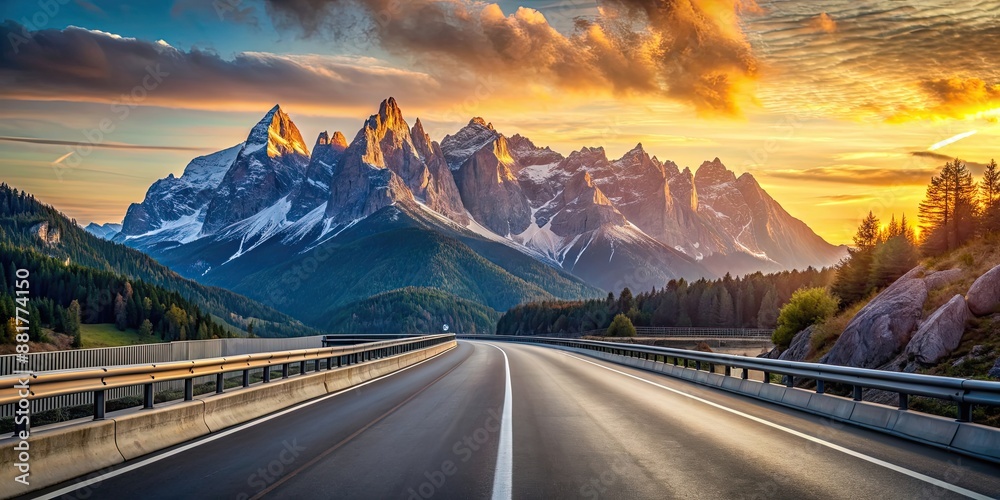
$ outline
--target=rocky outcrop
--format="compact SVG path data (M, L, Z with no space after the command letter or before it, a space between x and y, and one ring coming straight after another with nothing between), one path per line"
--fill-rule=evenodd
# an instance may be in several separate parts
M948 302L940 307L924 321L905 349L905 356L909 364L918 364L926 367L934 365L951 353L960 343L965 330L966 323L972 317L964 299L961 295L956 295Z
M296 220L326 202L330 195L330 183L333 177L334 170L348 145L345 137L341 132L337 131L331 136L325 131L318 136L306 173L306 177L293 199L289 215L289 220Z
M919 276L920 267L906 274L877 296L852 319L830 352L821 358L822 363L869 368L879 367L895 357L909 342L922 315L923 305L927 298L928 292L926 283Z
M1000 379L1000 358L998 358L991 369L988 371L988 376L995 379Z
M816 329L816 325L811 325L794 336L788 348L780 354L779 359L791 361L804 361L811 350L811 339Z
M978 278L973 284L966 295L966 299L968 306L972 313L978 316L983 316L997 311L1000 307L1000 265L993 268Z
M626 218L615 208L601 190L595 186L589 174L585 172L581 172L567 182L566 186L558 200L548 206L557 212L551 220L551 228L554 233L561 236L572 236L594 231L606 225L620 226L625 224Z
M531 207L528 200L511 168L516 162L508 153L506 138L499 136L466 160L455 173L455 178L462 201L469 212L475 220L497 234L504 236L520 234L528 228L532 221Z
M965 274L963 270L959 269L951 269L947 270L932 272L925 274L923 278L929 290L933 290L941 288L950 284L962 278Z
M30 228L30 232L40 239L45 246L55 246L61 241L61 234L58 228L51 227L48 221L43 221L43 222L36 224Z

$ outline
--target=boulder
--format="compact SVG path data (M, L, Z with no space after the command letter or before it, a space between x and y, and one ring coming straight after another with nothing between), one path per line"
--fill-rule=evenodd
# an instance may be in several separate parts
M924 276L924 280L929 290L934 290L943 287L960 279L964 276L964 271L960 269L948 269L950 270L938 271L929 273Z
M781 353L778 359L792 361L803 361L809 353L811 349L811 339L816 327L814 324L797 333L793 338L788 349Z
M918 277L920 268L915 268L878 295L852 319L832 349L819 361L823 363L857 367L872 368L880 366L895 357L908 343L922 315L923 306L928 294L927 286L923 279Z
M971 314L964 298L960 295L955 295L950 301L940 307L923 322L917 332L906 347L906 357L911 364L916 363L926 366L932 366L948 355L958 347L964 333L967 321L971 318Z
M986 315L996 311L1000 306L1000 265L993 268L978 278L973 284L966 295L966 299L969 308L972 313L978 316Z
M995 379L1000 379L1000 358L998 358L992 368L988 372L988 376Z

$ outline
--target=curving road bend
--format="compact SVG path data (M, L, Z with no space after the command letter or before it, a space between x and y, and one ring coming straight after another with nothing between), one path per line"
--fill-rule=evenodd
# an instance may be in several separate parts
M570 498L880 498L990 498L1000 495L1000 466L656 374L541 346L461 341L455 349L406 370L324 398L41 492L42 498L254 498L547 499Z

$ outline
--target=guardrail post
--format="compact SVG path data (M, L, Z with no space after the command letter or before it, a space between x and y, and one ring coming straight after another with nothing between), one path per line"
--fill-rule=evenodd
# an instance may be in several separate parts
M224 373L220 373L216 375L216 394L220 394L224 393L225 385L224 377Z
M791 375L785 375L785 386L789 388L794 387L794 377Z
M957 422L972 422L972 414L973 408L972 404L968 403L958 403L958 415Z
M766 371L764 371L763 374L763 383L766 384L770 384L770 372Z
M264 366L263 377L263 382L268 384L271 380L271 366L269 365L265 367Z
M334 365L334 357L330 356L332 357L327 358L327 370L329 370L333 369Z
M282 363L282 375L281 375L283 379L287 379L289 375L289 365L288 363L284 363L283 365Z
M724 374L726 377L730 377L731 375L731 367L727 365L724 368Z
M98 390L95 390L93 394L94 404L94 420L102 420L105 418L106 408L106 391L102 389Z
M242 373L242 384L244 388L249 387L250 383L250 371L249 369L245 369Z
M820 394L824 394L825 392L825 384L823 380L817 380L816 383L816 393Z
M742 368L741 371L741 379L744 380L748 380L749 376L749 372L748 369L744 368Z
M862 401L863 392L863 388L861 386L855 385L853 387L853 400L856 401Z
M306 361L300 361L299 364L299 375L304 375L306 371Z
M154 400L153 383L148 383L143 385L144 398L144 402L143 409L152 409L154 406Z
M314 370L315 372L319 372L321 369L321 359L318 358L314 360Z
M193 378L188 378L184 380L184 400L189 401L193 400Z
M898 409L902 411L908 410L908 394L904 393L899 393L899 402Z
M695 370L700 371L701 369L701 362L696 360L695 363Z

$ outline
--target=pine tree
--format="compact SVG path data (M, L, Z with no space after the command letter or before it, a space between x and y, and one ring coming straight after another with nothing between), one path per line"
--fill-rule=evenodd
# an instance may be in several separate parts
M925 233L924 250L931 255L935 255L958 248L974 236L976 232L977 215L976 196L977 186L973 183L972 176L966 164L956 158L953 162L947 162L939 175L933 177L927 188L925 199L919 204L919 214Z
M80 304L77 300L73 300L68 308L65 323L65 329L67 334L73 336L72 347L76 348L80 348L82 345L81 320L81 308Z

